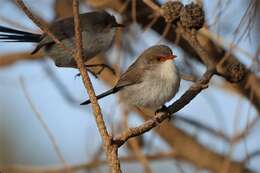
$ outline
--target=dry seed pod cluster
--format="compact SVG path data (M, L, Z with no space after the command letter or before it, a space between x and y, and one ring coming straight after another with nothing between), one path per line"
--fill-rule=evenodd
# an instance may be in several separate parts
M186 5L181 12L180 16L180 20L183 26L187 28L192 28L197 30L203 27L204 21L204 12L201 6L197 4L192 3L187 5Z
M166 22L169 23L170 23L176 20L177 19L179 19L181 11L183 7L183 4L181 2L177 1L169 1L162 5L162 7L161 7L163 11L163 17L164 17Z
M217 66L217 70L219 73L224 75L226 79L230 82L235 83L239 82L245 78L246 70L244 66L238 61L231 61L231 59L227 59L227 60L223 62ZM222 67L226 67L227 68L222 68Z
M177 21L179 20L184 27L190 29L195 29L197 30L203 27L205 19L204 14L204 10L203 12L202 6L194 3L190 3L190 4L184 6L181 1L170 1L162 5L163 16L166 22L169 23L174 22L172 21Z

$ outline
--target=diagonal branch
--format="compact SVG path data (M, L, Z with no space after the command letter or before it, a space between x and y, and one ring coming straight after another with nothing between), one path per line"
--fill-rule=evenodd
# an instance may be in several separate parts
M114 138L114 142L119 146L123 145L128 139L137 136L141 135L146 132L157 126L165 120L171 117L172 115L173 114L177 112L187 105L193 99L204 89L206 88L215 71L213 70L207 70L199 81L194 84L176 101L171 105L168 107L169 113L160 113L154 116L150 119L141 125L137 127L133 128L130 128L120 134Z
M3 67L11 65L17 62L17 61L26 60L35 60L40 59L44 57L43 53L40 50L40 53L35 54L31 55L27 50L27 52L23 52L11 53L5 55L1 55L0 58L0 67Z
M75 57L74 57L78 67L83 80L83 82L88 93L90 100L91 101L94 115L98 129L103 141L103 147L106 153L111 170L115 173L119 173L121 172L120 165L117 154L117 150L118 150L117 146L115 146L111 145L111 138L107 131L105 123L103 119L103 116L101 112L101 109L98 103L92 84L88 75L85 69L84 63L82 58L83 54L82 36L81 33L80 22L79 9L78 0L73 0L73 11L75 27L76 48L76 52Z
M7 173L64 173L66 170L66 168L62 166L63 167L48 167L50 168L42 167L37 167L19 166L15 166L11 165L9 166L0 166L0 170ZM82 171L83 170L87 170L91 171L91 170L96 168L107 164L107 160L96 160L86 163L72 165L68 168L74 172ZM178 154L175 152L169 152L165 153L160 153L145 155L146 158L150 161L167 161L173 159L179 159ZM127 163L139 162L139 160L137 160L135 156L128 156L124 157L120 157L120 161Z
M27 7L22 0L15 0L16 3L20 8L27 16L28 17L45 33L51 38L53 39L53 41L63 48L65 50L69 52L70 53L69 49L58 39L57 38L48 28L48 27L32 14L32 13Z
M79 15L78 8L78 1L76 0L74 1L73 2L73 8L76 36L76 41L77 51L75 55L75 59L78 67L79 67L80 72L83 79L83 82L86 88L92 103L93 110L96 120L98 127L100 133L104 143L104 147L107 154L108 160L114 172L121 172L120 167L120 165L117 156L117 147L113 145L109 145L111 144L111 138L108 133L102 116L101 110L97 102L97 100L91 83L88 75L86 71L85 70L84 63L82 59L82 45L80 27ZM46 26L31 13L22 0L15 0L16 3L33 22L44 31L47 35L53 39L53 41L66 51L71 54L71 51L61 42L57 39L53 33L49 30L47 26Z
M60 148L57 141L56 140L54 136L51 131L46 122L43 118L41 113L37 110L28 92L25 86L25 82L24 82L23 78L20 78L20 82L22 87L22 89L27 100L32 110L35 114L37 119L38 119L40 123L47 135L53 147L56 154L57 154L58 158L64 166L66 170L63 172L71 172L71 170L69 170L68 164L64 157Z
M223 46L216 43L208 36L199 32L197 34L197 38L207 54L207 58L209 58L210 63L218 64L217 69L219 75L220 75L229 81L237 84L231 86L243 95L250 101L252 102L258 111L260 111L260 89L259 91L260 83L260 79L254 73L247 69L243 64L239 62L237 57L233 54L229 54L228 58L226 58L222 63L218 63L223 59L227 52ZM148 17L155 12L149 8L143 1L137 1L137 20L140 25L144 27L152 20ZM201 55L197 53L196 47L194 47L182 35L178 42L178 46L182 48L190 57L195 59L201 62ZM161 16L151 27L151 29L159 34L163 34L164 28L166 24L163 18ZM173 26L165 37L169 41L173 43L178 39L178 34ZM126 21L131 21L130 12L130 6L128 6L124 14ZM250 95L251 91L253 93L254 97L250 100ZM158 1L152 1L160 8ZM123 0L117 0L120 1L125 1Z

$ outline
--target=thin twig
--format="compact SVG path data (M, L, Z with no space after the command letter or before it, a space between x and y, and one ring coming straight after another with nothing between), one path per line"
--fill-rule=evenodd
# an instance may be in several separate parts
M75 58L76 61L80 71L83 81L84 84L87 89L90 99L92 103L94 113L98 127L104 143L104 147L108 157L109 163L111 163L111 166L115 164L120 171L120 166L119 162L117 158L117 148L111 147L109 148L111 139L106 129L104 121L102 116L101 111L94 93L93 88L88 75L85 70L84 63L82 59L82 43L81 38L80 25L78 9L78 2L74 0L73 6L75 27L76 31L76 40L77 52ZM39 20L33 15L23 2L22 0L15 0L16 4L20 7L31 20L38 26L60 46L66 51L70 53L73 52L66 48L64 44L58 40L52 32Z
M189 90L188 90L176 101L171 105L168 108L169 113L160 113L154 116L149 120L139 126L134 128L130 128L124 131L120 134L118 135L114 138L114 142L119 146L123 145L128 139L137 136L141 135L146 132L157 126L166 119L171 117L171 115L175 113L184 107L204 89L205 89L212 76L214 75L215 71L215 70L208 69L204 74L200 80L191 86Z
M163 15L163 10L156 4L152 1L150 0L143 0L143 4L144 3L153 10L157 13L161 15L162 13Z
M136 0L131 0L131 9L132 7L131 11L132 15L131 13L132 17L133 23L137 23L137 19L136 10L137 6L136 8Z
M44 58L43 52L41 50L39 53L31 55L28 51L24 51L26 52L18 52L6 54L3 55L3 53L0 57L0 67L3 67L11 65L19 61L26 60L36 60Z
M210 38L216 43L220 45L228 45L230 48L232 43L225 38L220 35L217 34L210 31L207 28L203 28L198 31L201 34ZM243 54L247 57L251 59L255 58L253 57L255 56L243 48L241 47L237 44L233 44L233 48L237 51L238 51Z
M75 98L72 95L67 87L59 77L53 70L45 59L44 58L42 62L41 60L41 64L44 71L47 75L52 83L56 88L59 93L63 96L68 103L75 104L76 102Z
M65 173L63 172L67 170L63 167L55 167L51 168L39 167L31 167L25 166L27 167L21 166L14 166L10 165L12 166L0 166L0 170L7 173L11 172L22 173ZM107 160L96 160L91 162L75 165L73 165L68 168L74 172L75 172L83 170L90 170L106 164L107 164ZM157 153L144 156L150 161L154 161L161 160L159 161L173 159L178 159L178 154L175 152L170 152L166 153ZM134 156L129 156L125 157L120 157L120 160L123 162L128 162L126 163L133 162L138 162L140 161L135 159L137 158Z
M149 162L147 158L146 159L145 155L141 149L140 144L139 146L138 140L137 138L133 138L128 141L130 146L131 146L131 150L132 149L134 154L139 161L140 163L144 168L144 173L153 173L153 172L150 166L149 167Z
M249 161L256 157L259 157L260 155L260 150L257 150L253 152L247 155L248 156L244 159L244 163L247 163L247 165Z
M115 145L111 145L111 138L109 134L108 133L99 104L98 104L97 100L92 84L88 75L85 69L85 66L82 58L83 54L83 50L82 39L80 24L79 7L78 0L73 0L73 5L72 3L74 19L75 27L76 49L76 53L74 57L78 67L83 80L83 82L88 93L90 100L91 101L94 115L98 129L103 141L103 146L107 156L109 164L111 168L114 173L119 173L121 172L120 165L117 155L117 151L118 151L117 147Z
M34 23L46 34L56 43L67 52L70 54L72 54L70 53L74 51L71 51L56 37L48 28L48 26L47 26L37 18L35 16L27 7L22 0L15 0L16 3L20 8Z
M153 172L149 164L149 162L147 158L145 156L144 152L142 150L142 136L139 137L141 138L133 138L129 140L128 141L129 147L128 145L128 150L131 151L136 157L138 161L139 159L140 164L143 166L144 170L145 173L151 173ZM128 120L129 112L126 108L123 112L123 122L120 123L123 124L123 128L129 128L128 125Z
M25 84L23 78L20 78L20 83L25 96L31 108L35 114L37 119L38 119L40 123L47 135L53 147L55 152L59 159L66 169L66 171L70 172L68 165L66 161L63 156L62 152L59 147L58 143L55 138L47 124L43 118L42 114L37 110L25 86Z
M206 132L211 134L212 135L220 138L227 142L230 142L231 140L226 134L220 131L216 130L213 128L207 125L195 120L189 119L185 117L180 116L176 116L174 120L174 123L175 121L177 125L179 120L180 121L184 123L189 124L195 127L201 129L199 130L204 130Z

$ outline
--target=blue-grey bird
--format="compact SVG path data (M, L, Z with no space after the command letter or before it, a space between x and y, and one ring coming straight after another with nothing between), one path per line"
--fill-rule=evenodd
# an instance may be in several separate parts
M45 33L41 34L37 34L18 30L2 26L0 26L0 41L9 42L34 42L38 44L32 53L33 54L43 48L46 55L53 59L57 67L76 67L76 63L73 57L73 53L72 53L75 49L75 42L74 21L73 17L69 17L58 20L51 24L49 28L54 34L67 48L71 50L71 53L69 53L59 46ZM84 62L92 58L98 54L105 51L110 47L113 42L115 35L116 27L122 27L123 25L118 23L113 15L111 15L105 11L94 11L80 14L81 27L84 53L83 51Z

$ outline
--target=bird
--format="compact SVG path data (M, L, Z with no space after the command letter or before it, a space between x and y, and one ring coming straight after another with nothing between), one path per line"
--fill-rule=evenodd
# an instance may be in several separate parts
M84 62L89 60L98 54L105 51L110 47L113 42L115 36L115 32L117 27L122 27L125 25L117 23L117 22L114 16L105 11L94 11L80 14L81 28L83 44L83 58ZM3 26L0 26L0 41L9 42L32 42L37 43L37 45L31 54L34 54L43 48L45 54L54 60L56 66L61 67L69 67L76 68L77 66L72 53L71 54L67 52L61 47L57 44L45 33L41 34L37 34L23 31ZM49 26L50 31L70 50L75 50L75 40L74 21L73 17L68 17L56 21Z
M143 51L139 56L120 77L118 81L115 86L111 89L97 96L97 100L107 96L118 92L122 100L127 104L134 107L141 108L139 107L148 108L156 111L165 109L164 104L169 101L175 96L179 89L181 78L178 71L177 67L174 63L174 61L177 56L173 54L172 50L168 46L164 45L155 45ZM86 105L90 103L90 99L80 104L82 105Z

